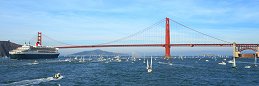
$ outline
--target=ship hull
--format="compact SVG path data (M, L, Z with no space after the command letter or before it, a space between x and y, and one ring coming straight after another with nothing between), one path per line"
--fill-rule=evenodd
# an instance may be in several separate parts
M11 54L10 57L12 59L51 59L58 58L59 54L59 53L55 54Z

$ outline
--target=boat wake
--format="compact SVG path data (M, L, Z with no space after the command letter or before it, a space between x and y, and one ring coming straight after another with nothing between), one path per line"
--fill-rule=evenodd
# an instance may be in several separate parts
M172 63L160 62L157 63L159 64L163 64L170 65L174 65Z
M20 81L11 83L9 84L5 84L2 86L18 86L16 85L21 86L33 85L38 84L43 82L47 82L55 80L59 80L63 78L63 76L62 76L58 79L56 79L52 77L42 78L39 79L25 80Z
M158 62L158 64L168 65L178 67L184 67L195 68L192 66L179 64L175 64L168 62L169 63L163 62Z

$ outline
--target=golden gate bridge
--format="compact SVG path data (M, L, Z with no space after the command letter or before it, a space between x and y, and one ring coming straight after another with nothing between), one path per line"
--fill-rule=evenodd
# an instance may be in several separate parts
M56 48L64 49L71 48L93 48L112 47L163 47L165 50L165 58L169 58L171 57L170 48L173 47L232 47L233 49L233 57L239 57L241 56L241 52L245 50L251 50L255 52L256 52L255 56L259 57L259 44L238 44L234 42L230 42L207 34L194 29L187 26L172 19L166 18L165 18L152 25L149 27L142 30L138 32L122 38L108 42L99 44L87 45L73 45L61 42L53 39L45 35L46 37L63 44L67 44L64 46L56 46ZM197 41L202 41L203 39L203 43L197 43L193 42L187 43L181 43L176 41L179 40L183 40L183 38L192 38L191 37L193 36L184 35L182 38L176 36L179 35L180 34L173 31L171 31L170 24L171 21L174 25L174 26L178 26L183 29L193 32L200 35L201 36L196 36L199 38L193 38L192 40L200 39ZM144 40L139 37L138 36L142 34L145 33L144 36L145 38L147 34L150 35L156 34L163 38L160 43L140 43L128 44L130 43L124 44L115 44L121 41L130 39L133 40L138 41L142 41ZM155 28L157 28L157 26L162 24L163 22L164 24L164 29L161 29L161 27L155 30L165 31L164 32L165 34L162 33L157 31L151 32L150 31ZM41 46L42 42L42 36L41 32L38 32L37 42L41 43L40 44ZM209 42L204 38L215 40L221 43ZM183 33L186 33L188 31L183 31ZM177 35L175 36L172 36L171 32L173 35ZM170 39L173 38L173 41ZM185 42L187 41L183 41L181 42ZM134 38L135 36L135 40Z

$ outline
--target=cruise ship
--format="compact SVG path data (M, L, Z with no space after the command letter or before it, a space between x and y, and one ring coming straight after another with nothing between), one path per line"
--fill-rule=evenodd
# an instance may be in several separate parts
M41 36L41 32L38 32L38 40L35 45L36 46L29 45L31 44L26 44L26 42L23 46L16 48L18 49L13 50L9 52L11 60L12 59L45 59L58 58L58 57L60 53L58 52L58 48L47 46L43 46L41 45L41 41L42 37Z

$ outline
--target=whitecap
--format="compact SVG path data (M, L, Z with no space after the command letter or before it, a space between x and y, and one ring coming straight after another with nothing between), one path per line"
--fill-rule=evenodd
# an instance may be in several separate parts
M48 82L54 80L59 80L63 78L63 76L62 76L58 79L56 79L52 77L42 78L38 79L26 80L19 81L8 84L4 84L4 86L25 86L30 85L39 84L43 82Z

